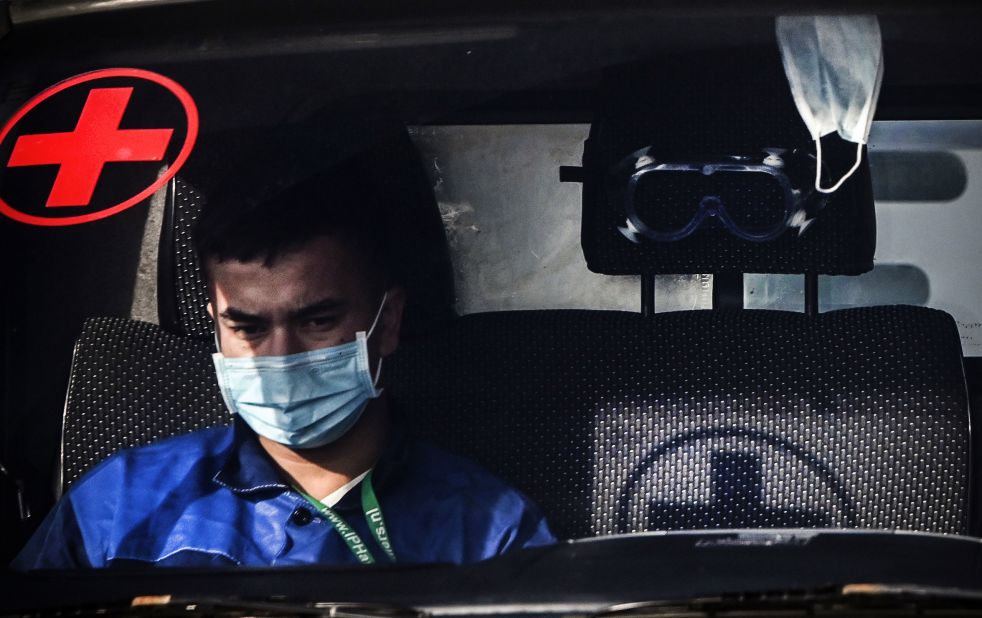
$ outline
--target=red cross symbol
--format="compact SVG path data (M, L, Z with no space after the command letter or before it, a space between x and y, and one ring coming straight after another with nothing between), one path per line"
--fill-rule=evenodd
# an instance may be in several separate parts
M132 93L133 87L94 88L89 93L74 131L70 132L24 135L18 138L8 163L9 167L58 164L59 170L46 203L46 207L71 206L85 206L89 204L104 166L106 162L161 161L174 129L134 129L120 130L119 126Z

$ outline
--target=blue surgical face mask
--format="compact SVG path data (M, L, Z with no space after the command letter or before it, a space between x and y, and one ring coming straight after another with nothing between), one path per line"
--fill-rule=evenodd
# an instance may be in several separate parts
M381 358L374 376L370 369L367 342L377 324L386 300L385 295L369 332L358 331L354 342L291 355L227 358L219 351L212 356L224 401L230 411L241 416L256 433L279 443L296 448L313 448L334 442L346 433L359 419L369 400L378 397L381 392L376 386L381 369Z

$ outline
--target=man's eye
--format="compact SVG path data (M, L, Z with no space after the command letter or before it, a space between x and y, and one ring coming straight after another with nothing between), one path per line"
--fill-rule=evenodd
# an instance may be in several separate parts
M304 323L305 326L312 328L317 328L321 329L333 326L336 322L336 318L333 316L318 316L307 319Z
M232 331L241 336L252 336L260 334L262 331L262 327L254 324L248 324L244 325L235 325L230 327Z

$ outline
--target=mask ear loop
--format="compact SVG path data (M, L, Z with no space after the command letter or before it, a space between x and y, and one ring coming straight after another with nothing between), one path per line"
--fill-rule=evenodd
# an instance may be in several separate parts
M219 354L222 354L220 343L219 334L219 325L216 319L213 322L214 327L213 332L216 349Z
M827 194L832 193L839 189L844 182L858 169L861 161L863 143L857 143L857 150L855 162L851 168L835 185L830 188L822 188L820 184L822 160L821 137L815 140L816 144L816 150L817 158L815 182L815 189L820 192Z
M371 336L380 319L383 308L387 299L387 292L385 292L374 320L365 338L366 342ZM379 357L377 369L373 378L373 387L377 385L381 373L383 357Z

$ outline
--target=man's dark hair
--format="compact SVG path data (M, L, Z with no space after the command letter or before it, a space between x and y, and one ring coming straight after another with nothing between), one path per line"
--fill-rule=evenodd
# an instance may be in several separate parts
M209 279L208 260L263 261L269 265L285 254L320 235L341 237L366 258L367 266L377 272L381 284L402 286L408 297L401 336L405 341L441 330L454 316L453 272L443 224L432 186L421 158L404 125L393 118L324 113L311 120L267 130L235 131L231 136L220 132L209 136L211 149L198 150L202 158L198 177L191 179L204 194L205 201L191 236L206 283Z
M392 276L385 233L384 208L368 169L358 159L349 159L305 176L295 170L282 171L273 179L238 177L234 183L221 187L208 197L193 230L193 244L207 281L209 260L263 261L267 265L318 236L336 236L348 242L368 260L368 266L388 281Z

